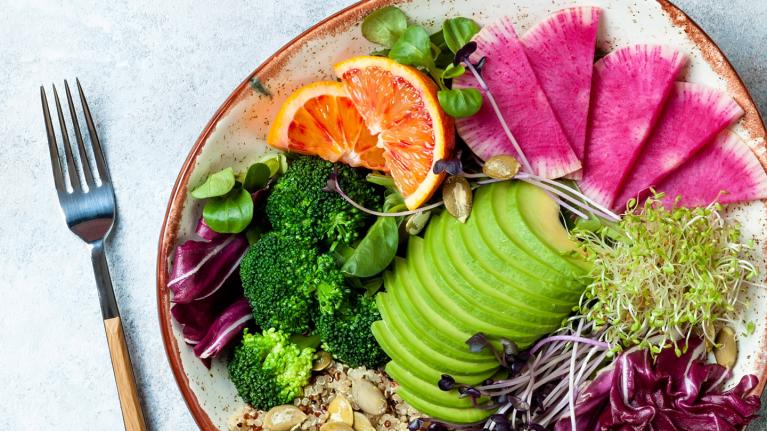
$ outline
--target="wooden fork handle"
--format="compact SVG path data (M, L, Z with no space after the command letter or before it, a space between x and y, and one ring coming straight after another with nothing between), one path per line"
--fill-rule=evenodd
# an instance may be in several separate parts
M105 329L111 357L117 389L121 406L125 429L127 431L147 431L138 394L130 358L120 317L118 316L104 320Z

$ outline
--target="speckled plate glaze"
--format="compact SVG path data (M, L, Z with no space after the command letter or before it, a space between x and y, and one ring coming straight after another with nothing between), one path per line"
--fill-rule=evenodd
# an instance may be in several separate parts
M270 122L283 100L297 87L316 80L335 79L330 68L334 63L350 56L368 53L373 47L360 36L359 23L369 12L387 5L397 4L413 19L432 27L445 17L461 15L471 17L484 25L503 15L512 17L520 34L555 10L583 3L602 7L604 12L598 40L598 49L606 52L621 46L638 43L662 43L677 47L689 54L690 60L684 79L727 90L747 112L742 121L732 128L758 153L763 165L767 166L764 124L746 88L723 54L701 29L680 10L666 0L552 0L544 2L539 0L414 0L407 2L391 0L369 0L359 2L319 23L293 40L264 62L236 88L215 114L194 144L174 186L160 236L157 263L157 289L160 324L169 361L177 382L198 425L205 430L226 429L228 420L243 405L228 377L224 361L215 360L209 370L194 356L191 349L183 342L180 329L170 316L170 295L166 287L174 246L189 237L201 212L200 205L188 197L190 188L199 184L209 172L229 166L244 167L267 151L265 138ZM756 333L740 341L740 355L735 370L736 377L746 373L761 375L760 393L767 377L767 360L763 352L767 351L767 294L754 291L748 295L752 305L743 317L756 323ZM759 252L756 258L763 270L767 215L764 201L731 208L730 214L742 223L745 235L757 241ZM271 95L261 94L253 82L261 82Z

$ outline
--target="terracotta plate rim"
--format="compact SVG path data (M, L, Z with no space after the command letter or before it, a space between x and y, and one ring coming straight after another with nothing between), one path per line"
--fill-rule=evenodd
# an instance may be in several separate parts
M175 244L178 231L179 216L186 198L187 184L198 157L207 140L219 121L237 100L239 95L248 87L252 78L274 63L278 63L287 56L305 40L334 29L333 23L343 23L343 19L355 18L368 10L375 9L385 4L397 3L395 0L361 0L322 20L297 36L271 55L252 72L238 85L214 114L197 139L189 153L173 186L159 236L157 260L157 302L159 322L165 351L175 379L193 417L200 429L207 431L213 431L218 429L200 404L190 385L182 365L177 341L173 334L173 326L170 310L170 297L167 287L169 269L168 260ZM708 49L708 53L720 58L724 63L725 69L732 72L730 84L736 84L743 103L748 104L747 108L758 114L757 122L753 125L764 135L764 122L753 99L743 81L723 52L701 27L669 0L657 0L665 11L684 18L689 23L684 29L699 47ZM754 392L761 393L766 383L767 367L761 372L760 383Z

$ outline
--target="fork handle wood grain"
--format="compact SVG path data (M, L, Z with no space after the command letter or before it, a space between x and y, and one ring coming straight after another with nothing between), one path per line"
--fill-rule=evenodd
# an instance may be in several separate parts
M134 375L120 317L118 316L104 320L104 324L112 362L117 389L126 431L146 431L146 427L141 406Z

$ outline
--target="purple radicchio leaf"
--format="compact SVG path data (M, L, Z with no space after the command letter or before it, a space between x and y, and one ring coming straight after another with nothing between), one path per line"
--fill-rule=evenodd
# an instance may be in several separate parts
M175 250L173 267L167 287L173 292L173 303L186 303L205 298L217 291L237 268L248 247L248 243L245 237L241 235L222 235L211 241L201 241L189 240L178 246Z
M194 348L194 352L199 358L203 359L215 357L219 353L232 341L241 334L242 330L246 327L249 321L253 319L251 308L246 298L240 298L224 310L215 320L209 328L205 336Z
M205 223L203 218L201 217L198 222L197 226L195 230L196 234L204 240L207 241L211 241L219 239L224 235L219 233L215 231L211 228Z
M173 317L182 327L182 334L186 343L192 345L196 345L202 340L217 317L224 309L235 301L243 296L242 290L239 284L239 280L230 279L223 287L213 294L204 299L183 304L175 303L171 306L171 313Z
M760 407L759 396L749 394L759 380L753 375L744 375L736 386L728 390L723 390L723 383L729 376L729 372L723 367L703 361L705 349L700 340L690 340L687 352L677 358L673 348L667 349L660 353L654 362L646 350L630 350L620 355L611 366L605 369L577 395L575 407L577 429L585 431L607 429L652 429L660 431L685 430L703 430L736 431L743 427L754 418ZM555 431L571 431L570 419L566 416L556 424Z

